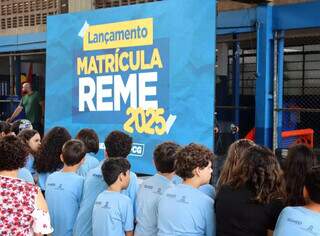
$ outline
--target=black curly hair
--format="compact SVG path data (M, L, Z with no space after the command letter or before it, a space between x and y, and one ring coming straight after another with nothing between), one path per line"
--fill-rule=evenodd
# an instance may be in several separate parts
M233 178L229 185L236 189L248 185L254 196L252 200L258 203L264 204L269 203L273 200L279 200L286 201L285 181L284 180L283 173L277 160L275 156L271 150L265 147L254 145L246 150L240 158L237 168L235 168Z
M202 169L208 166L211 161L212 165L214 162L215 157L212 151L207 148L204 146L197 144L191 143L183 148L175 154L176 161L175 170L176 174L185 180L186 179L194 177L193 170L198 167Z
M120 131L112 131L105 139L104 143L105 145L105 149L108 156L109 157L122 157L126 158L129 154L131 150L132 144L132 137L131 137L125 133Z
M16 170L20 168L24 167L28 153L28 152L25 145L20 138L17 137L12 135L9 135L4 137L0 139L0 171L9 171Z
M286 182L286 188L288 196L287 205L292 206L300 206L306 204L305 200L303 196L303 190L305 179L307 173L312 167L314 163L313 153L306 145L300 144L289 148L287 158L284 164L284 175Z
M96 154L99 150L99 139L97 134L93 129L83 128L85 129L81 129L76 136L76 139L78 139L82 141L85 145L86 153L91 153L91 152Z
M179 145L173 142L165 142L163 143L158 145L155 149L153 153L153 158L157 171L161 172L162 173L170 173L174 171L175 169L175 165L176 155L175 157L176 152L180 149Z
M38 152L35 156L35 168L38 173L45 173L49 172L50 173L60 169L64 166L60 159L60 155L62 151L62 148L65 142L71 139L71 135L69 133L66 128L60 127L54 127L45 135L42 141L40 148Z

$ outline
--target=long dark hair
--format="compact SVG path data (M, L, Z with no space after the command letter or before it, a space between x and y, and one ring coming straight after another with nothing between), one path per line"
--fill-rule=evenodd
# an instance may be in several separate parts
M33 137L37 134L38 134L40 133L36 130L32 129L24 129L26 130L22 130L18 135L18 136L23 142L25 144L28 151L30 153L33 155L35 155L35 151L34 153L33 151L30 147L28 143L32 137Z
M284 164L284 174L286 182L286 188L288 196L287 203L290 206L300 206L306 204L303 195L303 190L305 179L307 173L312 167L314 163L313 154L311 150L306 146L301 144L291 147L288 152L287 158Z
M240 157L247 149L256 144L252 141L247 139L240 139L230 145L228 151L227 155L226 160L222 168L220 176L217 185L217 192L219 191L222 185L228 185L233 179L233 177L234 171L238 164L240 159Z
M238 165L234 172L233 180L231 181L230 186L237 189L243 186L248 186L252 192L254 197L253 198L254 202L265 204L277 199L284 201L286 200L285 185L282 171L279 164L276 159L272 151L267 148L260 146L256 145L249 148L244 153L241 157Z
M62 151L62 147L65 142L71 139L71 135L69 133L65 128L61 127L54 127L45 135L42 141L39 151L35 157L35 167L38 173L44 173L48 172L50 173L62 168L63 164L60 159L60 155Z

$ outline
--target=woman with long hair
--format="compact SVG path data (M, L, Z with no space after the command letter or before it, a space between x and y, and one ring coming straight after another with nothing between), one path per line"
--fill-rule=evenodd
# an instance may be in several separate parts
M283 208L286 199L285 186L282 170L273 153L267 148L255 145L247 149L240 158L238 164L234 170L232 178L227 185L222 185L217 195L215 205L217 225L217 236L221 235L244 236L262 236L267 235L268 231L273 231L279 214Z
M40 147L41 143L41 138L39 132L35 130L31 129L24 129L26 130L22 130L18 135L18 136L26 145L28 151L28 155L26 165L25 167L30 171L33 176L35 175L34 164L34 156L38 151Z
M53 173L55 171L59 170L64 166L60 158L60 155L62 151L62 147L65 142L71 139L71 135L69 133L65 128L61 127L54 127L45 135L42 141L39 151L35 157L35 168L38 174L38 184L43 191L45 191L45 186L46 180L49 174Z
M301 144L291 147L288 151L287 159L284 164L284 175L286 182L286 190L288 195L287 202L287 206L301 206L305 205L305 200L303 194L303 189L306 175L312 167L314 163L313 152L306 146Z
M240 158L240 157L247 149L256 144L252 141L247 139L240 139L230 145L225 162L222 168L217 184L217 189L216 189L218 192L222 185L226 185L229 184L232 179L234 172L235 169L238 165Z

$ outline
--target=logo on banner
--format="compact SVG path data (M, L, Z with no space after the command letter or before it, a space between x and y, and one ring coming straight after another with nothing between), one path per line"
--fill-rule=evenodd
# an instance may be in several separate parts
M130 155L135 156L142 157L144 154L144 149L145 145L140 143L133 143L132 146L131 150Z

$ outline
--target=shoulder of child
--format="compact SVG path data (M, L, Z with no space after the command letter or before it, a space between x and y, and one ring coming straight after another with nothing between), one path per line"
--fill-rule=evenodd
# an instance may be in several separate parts
M207 205L210 204L208 205L212 205L214 204L214 200L206 194L201 191L198 189L199 193L200 203L202 200L203 204Z

